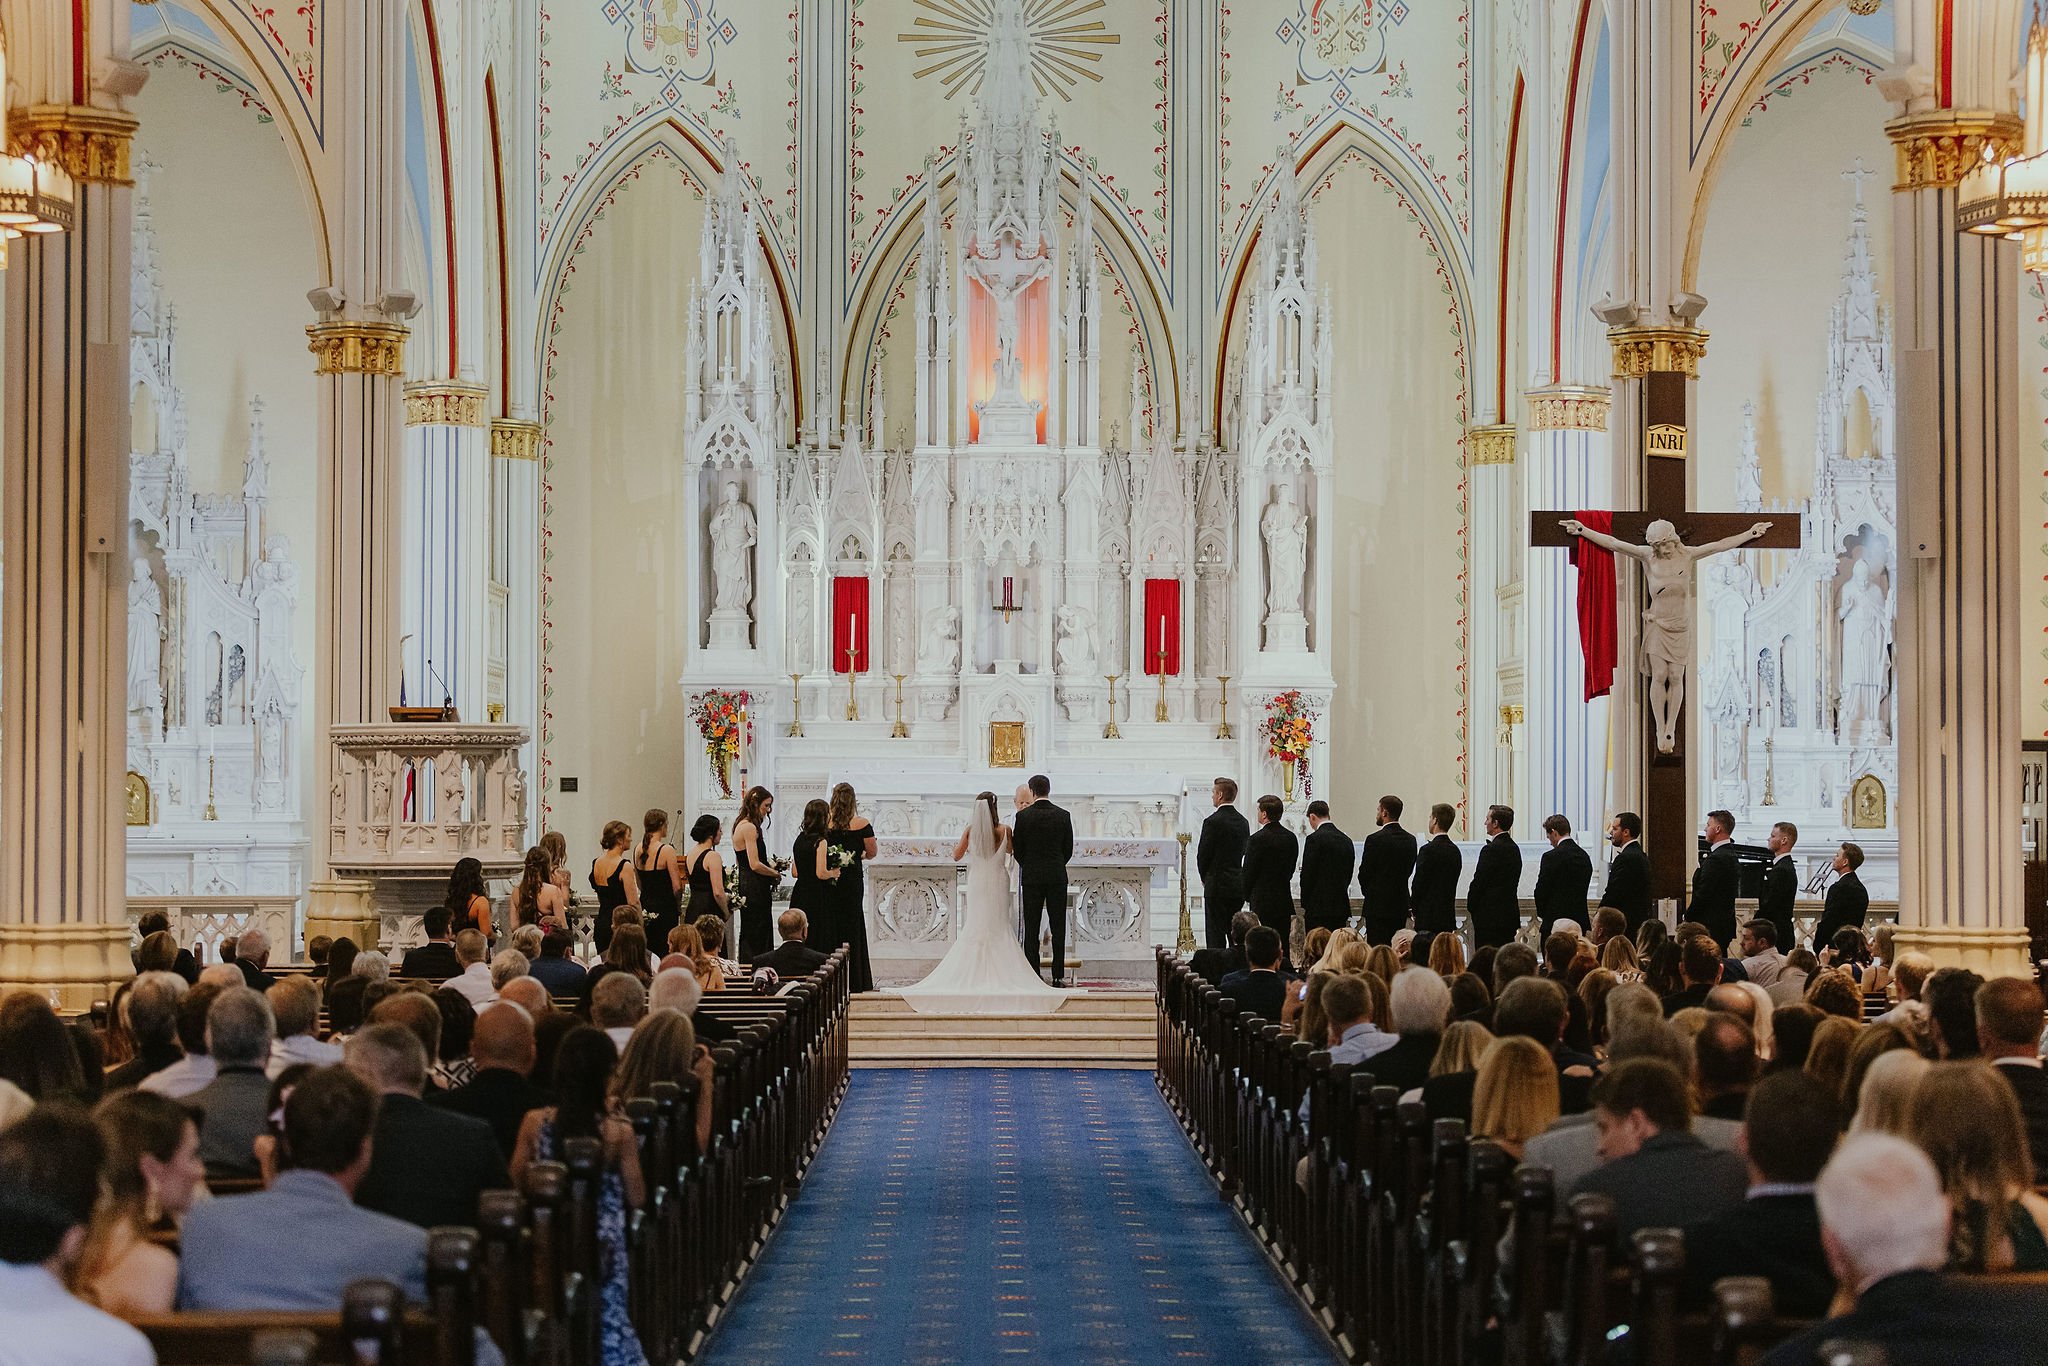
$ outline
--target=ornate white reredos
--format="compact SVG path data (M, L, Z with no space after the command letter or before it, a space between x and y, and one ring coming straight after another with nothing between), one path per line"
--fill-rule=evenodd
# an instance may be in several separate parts
M1032 84L1023 4L996 0L979 105L963 116L955 153L928 159L909 305L915 379L907 450L884 445L880 367L835 384L828 355L811 367L816 395L801 431L788 421L786 364L769 343L767 276L743 181L730 168L707 215L692 306L685 453L697 499L685 534L698 588L681 686L690 697L712 688L747 689L754 699L745 777L775 784L787 808L838 776L909 756L979 776L1021 728L1026 766L1130 764L1166 797L1231 771L1251 790L1281 787L1240 684L1328 691L1331 480L1329 313L1292 153L1284 154L1244 323L1246 340L1220 430L1199 389L1200 360L1183 358L1183 394L1146 393L1142 375L1172 373L1162 356L1136 366L1123 421L1104 424L1100 361L1107 330L1091 180L1083 154L1061 145ZM1162 688L1156 640L1145 640L1148 600L1176 603L1180 649ZM845 672L846 618L866 602L868 662L850 685ZM708 764L689 771L691 807L720 802ZM867 430L840 421L838 395L867 390Z
M1754 404L1745 405L1737 477L1737 502L1743 511L1797 511L1803 522L1799 551L1744 551L1708 561L1703 597L1712 639L1703 685L1712 762L1701 777L1707 805L1726 807L1757 840L1772 821L1791 820L1801 828L1800 854L1809 875L1822 869L1837 840L1856 840L1868 855L1862 874L1875 896L1893 895L1896 884L1897 694L1892 656L1897 529L1893 354L1889 312L1879 294L1859 169L1850 172L1857 191L1845 248L1842 287L1832 310L1826 374L1817 405L1812 496L1796 509L1764 504ZM1883 802L1873 806L1874 788L1857 785L1868 776L1882 784Z
M132 401L127 719L129 769L142 780L131 795L127 891L135 898L288 897L302 890L308 839L302 824L299 729L304 670L292 647L300 573L286 538L268 530L269 472L261 398L252 398L239 492L195 491L188 457L186 396L175 379L176 312L163 290L147 179L155 165L144 156L134 210L130 358Z

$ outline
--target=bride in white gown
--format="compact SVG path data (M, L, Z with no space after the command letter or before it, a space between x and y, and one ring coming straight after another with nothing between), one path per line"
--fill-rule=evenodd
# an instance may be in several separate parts
M969 825L954 850L955 860L965 857L969 871L954 943L937 967L917 985L902 989L901 995L918 1012L965 1014L1049 1014L1077 993L1050 987L1031 968L1019 940L1011 884L1010 829L996 820L996 797L985 791L974 800Z

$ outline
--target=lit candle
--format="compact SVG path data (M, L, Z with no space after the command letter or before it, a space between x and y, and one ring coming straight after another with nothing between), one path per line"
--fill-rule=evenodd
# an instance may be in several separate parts
M1167 622L1163 612L1158 620L1159 629L1158 636L1158 655L1163 673L1167 649L1166 641L1167 633Z
M847 651L849 662L849 672L856 672L854 666L857 661L858 640L857 635L857 614L849 611L848 624L848 644Z

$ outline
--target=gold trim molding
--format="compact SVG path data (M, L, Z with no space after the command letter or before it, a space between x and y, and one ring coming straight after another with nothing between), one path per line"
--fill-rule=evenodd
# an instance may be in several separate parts
M61 167L74 181L132 185L130 150L138 122L135 116L119 111L89 106L41 105L7 111L8 153L27 156Z
M1700 361L1704 358L1709 334L1701 329L1686 327L1625 326L1609 329L1614 377L1637 380L1655 372L1676 372L1697 379Z
M1609 429L1612 403L1610 390L1604 387L1568 385L1558 385L1526 391L1524 395L1525 416L1531 431L1573 430L1605 433Z
M2018 153L2023 143L2023 125L2019 116L2007 112L1935 110L1899 117L1884 125L1896 151L1897 177L1893 188L1895 192L1955 188L1969 171L1988 158L1996 160Z
M1467 467L1512 466L1516 458L1516 429L1513 424L1492 424L1470 428L1467 434Z
M499 418L490 422L490 449L493 457L516 460L539 460L543 430L539 422L521 419Z
M407 427L436 426L483 428L490 425L486 412L489 392L485 387L450 381L435 380L409 383L403 387Z
M309 349L316 357L316 374L358 373L395 376L403 374L403 352L408 330L400 324L357 322L331 322L308 326Z

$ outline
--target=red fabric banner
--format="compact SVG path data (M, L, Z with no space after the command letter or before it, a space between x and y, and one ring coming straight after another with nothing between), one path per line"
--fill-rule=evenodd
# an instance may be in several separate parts
M869 669L869 579L865 576L835 576L832 581L832 614L831 619L832 673L849 672L849 650L852 672L863 672Z
M1584 698L1588 701L1611 693L1617 658L1617 586L1613 553L1582 538L1574 538L1570 551L1570 563L1578 570L1577 597L1577 616L1584 663ZM1580 510L1575 516L1586 528L1606 534L1612 533L1613 515L1608 511Z
M1155 676L1162 672L1162 654L1165 674L1176 675L1181 672L1181 584L1177 578L1149 578L1144 581L1144 597L1142 651L1144 675Z

